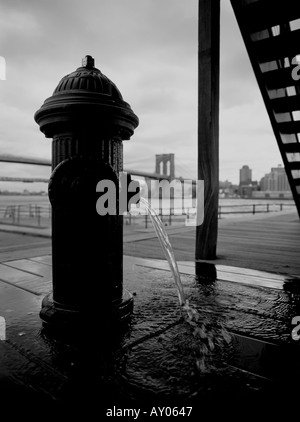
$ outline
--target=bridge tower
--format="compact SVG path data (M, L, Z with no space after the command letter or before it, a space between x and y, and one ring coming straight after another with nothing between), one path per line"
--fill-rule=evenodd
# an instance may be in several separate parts
M170 176L171 180L175 178L175 155L173 154L157 154L156 157L156 167L155 171L157 174L161 174L165 176Z

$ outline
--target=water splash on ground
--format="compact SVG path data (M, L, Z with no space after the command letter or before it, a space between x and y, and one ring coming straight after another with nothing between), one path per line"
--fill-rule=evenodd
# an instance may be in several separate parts
M214 361L215 352L231 342L231 337L221 321L208 314L200 313L195 306L189 303L187 299L182 308L184 312L184 318L191 331L192 336L197 340L193 348L196 360L196 366L200 373L207 373L216 369Z

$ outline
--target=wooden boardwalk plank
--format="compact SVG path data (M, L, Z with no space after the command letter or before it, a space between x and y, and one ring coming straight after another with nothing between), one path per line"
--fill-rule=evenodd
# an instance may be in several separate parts
M279 214L260 217L256 216L250 217L246 219L225 219L219 221L219 229L217 253L217 259L209 262L217 264L227 265L248 268L290 275L300 275L300 224L296 213L290 213L288 214ZM195 231L190 230L185 232L183 228L181 233L170 234L169 236L176 258L181 261L186 260L193 261L195 248ZM165 259L164 255L159 246L157 239L153 238L146 240L124 244L124 253L130 255L148 258Z

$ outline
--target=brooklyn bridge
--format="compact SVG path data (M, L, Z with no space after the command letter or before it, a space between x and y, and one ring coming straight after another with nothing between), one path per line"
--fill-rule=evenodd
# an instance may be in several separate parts
M155 168L155 172L151 173L138 170L124 169L124 172L131 174L132 176L136 176L145 178L145 180L151 179L160 180L175 180L175 154L158 154L154 157L156 158ZM51 161L47 159L43 159L39 158L1 154L0 157L0 162L23 164L41 166L51 166ZM49 180L47 178L35 177L10 177L0 176L0 181L11 182L22 182L26 183L43 182L48 183ZM182 179L180 176L178 179Z

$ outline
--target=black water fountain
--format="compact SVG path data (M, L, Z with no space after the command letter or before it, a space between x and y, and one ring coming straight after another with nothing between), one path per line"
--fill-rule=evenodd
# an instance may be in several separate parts
M130 107L124 100L116 85L94 66L94 59L88 55L82 60L82 66L62 78L53 93L35 114L35 120L47 138L52 138L52 173L49 184L49 197L52 207L52 244L53 292L44 298L40 315L43 321L52 326L69 328L83 321L105 321L105 324L125 322L129 319L133 308L133 296L123 288L123 215L118 212L119 196L119 176L123 169L123 159L122 140L129 140L138 124L138 119ZM100 216L96 209L96 203L102 193L96 191L97 184L104 179L113 182L116 189L116 212Z

